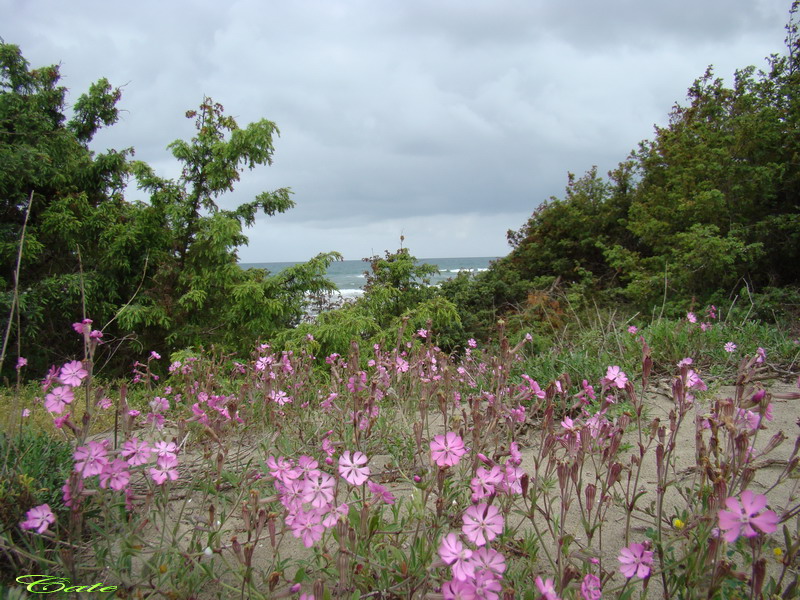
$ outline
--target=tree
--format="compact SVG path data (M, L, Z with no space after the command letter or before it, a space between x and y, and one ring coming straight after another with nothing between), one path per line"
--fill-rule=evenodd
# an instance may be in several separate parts
M133 227L122 240L110 234L120 222L137 221L140 207L126 203L121 195L127 178L126 163L131 150L92 153L88 146L98 129L115 123L120 92L102 78L75 102L72 120L65 119L65 88L58 86L60 75L57 65L31 70L17 46L0 43L0 228L0 310L4 318L10 314L14 285L14 271L23 223L29 211L19 286L19 321L23 335L15 327L13 333L33 369L41 369L57 357L78 349L79 340L69 334L70 324L82 316L84 302L92 308L94 318L102 322L111 318L121 301L135 292L130 278L123 274L140 272L146 245ZM142 253L128 251L131 245Z
M253 224L259 210L271 216L293 207L289 188L265 193L232 210L220 210L215 200L235 186L242 169L271 164L277 127L265 119L242 128L209 98L187 116L195 120L197 134L189 142L178 140L168 147L184 167L177 181L159 178L146 163L131 160L133 149L95 154L88 147L98 129L116 123L121 92L102 78L75 102L71 120L66 119L65 88L58 86L60 76L58 66L31 70L16 45L0 44L0 310L5 317L11 314L15 288L14 269L26 214L28 218L19 285L19 328L14 317L12 332L35 374L80 349L80 339L71 332L70 324L86 315L104 332L110 355L127 368L134 354L145 348L164 352L191 345L223 344L229 348L243 348L298 321L303 312L306 292L333 289L333 284L325 278L326 267L340 255L329 252L274 276L262 270L243 271L237 264L237 247L248 242L242 228ZM132 174L149 197L144 201L127 201L123 192ZM121 353L112 341L137 338L138 344Z
M134 162L131 167L142 189L150 193L150 205L161 223L164 236L157 271L153 272L141 294L120 312L120 320L126 328L148 327L148 344L156 345L161 337L172 348L220 343L232 349L244 349L257 338L271 335L283 328L297 324L305 309L307 292L329 291L335 287L325 276L327 267L341 256L337 253L327 253L273 276L260 269L242 270L237 263L237 248L248 241L242 229L253 224L259 209L271 216L294 207L288 188L259 194L255 199L232 210L221 210L215 200L227 191L232 191L242 169L272 163L273 137L279 133L275 124L265 119L240 129L232 117L226 116L221 105L206 97L198 111L188 111L186 117L195 119L196 135L188 142L178 139L168 147L183 166L181 177L176 181L160 178L144 163Z

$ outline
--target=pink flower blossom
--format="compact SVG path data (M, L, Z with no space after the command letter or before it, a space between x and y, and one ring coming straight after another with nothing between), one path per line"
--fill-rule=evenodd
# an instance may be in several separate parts
M268 396L271 400L281 406L292 402L292 398L287 395L285 391L279 390L272 390Z
M602 596L601 581L597 576L590 573L585 576L580 589L583 600L601 600Z
M20 370L20 369L28 364L28 362L26 358L22 357L18 357L16 365L16 370Z
M482 546L495 539L498 535L502 533L504 526L504 520L497 507L493 505L481 504L471 506L467 509L462 517L463 524L462 531L469 541L478 546Z
M475 348L477 347L477 343L475 339L471 338L467 340L467 345L471 348Z
M304 480L303 502L309 503L316 508L320 508L333 501L334 495L335 479L328 474L320 471L317 477L306 477Z
M72 478L71 476L66 479L65 485L62 488L64 505L68 507L72 507L75 496L79 496L84 488L83 481L78 478L74 491L71 484Z
M504 472L500 466L494 465L489 472L484 466L477 469L476 476L471 481L471 488L473 493L472 500L479 500L489 496L495 492L496 488L504 479Z
M45 532L51 524L54 524L56 519L48 504L42 504L27 511L26 516L26 520L20 523L20 527L24 530L28 530L35 529L37 533L41 534Z
M487 547L481 547L472 553L471 561L475 568L476 572L483 570L491 572L497 577L501 577L506 569L506 565L504 556L494 549Z
M299 510L291 522L292 535L297 538L302 538L304 546L308 548L312 547L314 543L320 540L325 529L321 522L319 511L315 509L310 511Z
M466 548L455 533L450 533L443 537L440 543L439 550L439 555L441 559L451 567L454 578L460 581L464 581L473 577L475 568L470 559L472 555L472 551Z
M757 350L757 354L756 363L760 364L763 363L766 359L766 352L764 348L762 347L758 347Z
M136 466L145 464L150 461L151 455L153 451L147 443L146 441L140 441L136 436L123 444L121 451L122 458L125 458L130 466Z
M535 583L539 591L546 600L558 600L557 593L555 589L553 579L546 579L544 582L540 577L536 576Z
M712 325L710 323L704 322L700 324L701 331L705 332L711 329L712 327Z
M349 506L345 503L341 503L338 507L332 508L330 510L323 519L322 523L325 528L332 528L340 519L348 514Z
M64 424L68 423L71 415L68 411L65 415L53 419L53 425L58 429L63 429Z
M80 361L72 361L63 365L60 371L59 378L62 383L73 387L77 387L81 385L82 380L88 376L88 371L86 371Z
M646 551L644 544L632 543L627 547L622 548L618 557L620 564L620 571L625 577L629 579L635 575L643 580L650 575L653 557L653 551Z
M696 315L692 312L688 312L686 316L687 320L691 323L696 323L697 319Z
M62 386L54 388L45 398L45 407L50 413L61 414L65 408L66 404L70 404L74 399L74 394L70 386Z
M352 485L361 485L369 478L370 470L367 465L368 459L363 453L356 451L351 455L350 451L345 451L338 461L339 464L338 469L340 474L346 481Z
M498 600L502 591L502 586L499 580L490 571L480 570L476 570L474 581L476 597L485 600Z
M24 408L22 412L22 417L25 418L29 417L31 413L29 409L28 408Z
M82 320L82 322L77 322L72 324L73 329L79 334L88 334L90 330L90 327L93 321L87 318Z
M271 476L280 481L286 483L291 480L296 480L300 475L300 470L294 467L294 465L288 460L283 457L274 458L273 456L269 456L267 460L267 464Z
M179 474L176 468L178 464L177 458L173 455L169 454L165 454L157 459L156 467L149 468L149 472L153 480L157 485L161 485L168 479L173 481L178 479Z
M119 491L127 487L130 479L130 472L126 469L130 464L123 460L118 458L111 463L105 465L99 477L101 488L106 488L110 486L114 491Z
M462 438L452 431L445 434L435 436L430 443L431 455L432 459L440 467L455 466L466 452Z
M696 389L703 391L707 390L707 386L695 371L691 369L687 371L686 383L686 387Z
M108 463L106 446L99 442L91 441L85 446L81 446L77 447L73 455L75 461L74 470L85 478L100 474Z
M727 498L725 503L729 510L722 510L718 513L720 529L725 531L724 539L729 542L733 542L742 534L746 537L750 538L758 535L757 529L764 533L773 533L777 528L779 517L771 510L762 511L767 505L767 499L765 495L754 495L752 491L746 490L741 493L741 503L734 497Z
M626 374L621 370L619 366L608 366L607 373L605 379L611 384L616 385L616 387L620 389L624 389L626 384L628 380Z
M636 326L632 325L628 327L627 331L631 334L635 334L638 332L638 328Z
M386 487L379 484L368 481L367 483L368 487L373 494L377 497L381 499L385 504L392 505L395 503L395 499L394 495L390 493Z
M737 347L735 343L731 342L727 342L724 347L724 350L729 353L731 353L735 351Z
M161 397L156 396L149 404L154 412L158 412L162 413L168 411L170 407L169 402L167 398Z
M365 372L362 371L348 378L347 389L352 393L356 393L365 390L366 388L367 377Z
M306 455L299 456L297 469L299 470L301 477L309 478L313 479L318 477L321 472L318 468L318 461Z
M442 588L442 593L445 600L479 600L476 589L474 584L469 581L463 581L456 579L454 579L445 583Z
M160 458L167 456L176 457L177 451L177 445L173 442L159 441L155 443L152 451L156 453Z

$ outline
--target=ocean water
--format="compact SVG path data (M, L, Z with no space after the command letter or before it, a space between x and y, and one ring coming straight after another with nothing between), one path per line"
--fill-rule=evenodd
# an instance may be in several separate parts
M327 272L328 276L338 287L343 298L352 298L362 294L365 281L365 271L370 271L369 263L361 260L346 260L332 263ZM487 270L491 262L499 257L464 257L462 258L430 258L418 259L419 264L425 263L434 265L439 269L439 273L431 276L431 284L436 285L455 276L462 271L474 273ZM270 262L266 263L240 263L241 268L260 268L265 269L272 273L277 273L288 267L300 263L294 262Z

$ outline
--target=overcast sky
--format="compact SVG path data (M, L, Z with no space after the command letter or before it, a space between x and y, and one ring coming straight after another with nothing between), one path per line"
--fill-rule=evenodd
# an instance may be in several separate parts
M135 147L136 157L149 163L164 177L180 173L165 146L175 139L192 137L193 125L183 115L209 95L243 126L264 117L281 129L272 167L260 167L244 176L236 191L220 200L224 208L248 201L261 191L291 187L297 206L283 216L259 217L239 255L243 262L305 260L322 251L337 250L352 260L399 248L399 236L418 258L506 255L506 230L519 228L542 200L563 194L568 170L580 174L596 164L604 174L653 132L653 124L665 124L672 104L684 100L687 89L709 64L729 83L736 68L765 65L764 57L782 51L790 0L393 0L290 0L166 1L0 0L0 38L17 45L34 68L58 62L72 102L101 76L123 89L121 122L97 136L94 149Z

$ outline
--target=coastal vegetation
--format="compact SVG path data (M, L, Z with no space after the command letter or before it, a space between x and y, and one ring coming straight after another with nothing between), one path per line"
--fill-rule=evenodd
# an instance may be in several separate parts
M115 124L122 92L102 78L68 110L58 66L31 69L17 46L0 43L0 314L4 314L0 420L0 590L11 597L58 589L85 593L99 581L121 598L583 598L800 598L800 502L798 498L800 367L800 42L795 1L790 14L784 53L737 72L731 88L708 71L690 87L687 102L606 177L593 168L581 177L568 174L565 196L542 203L520 229L507 234L512 251L486 271L430 286L431 266L419 263L407 248L369 258L363 297L308 319L309 303L334 289L324 273L339 254L328 252L280 273L239 268L237 252L257 214L276 215L294 206L288 187L265 193L231 211L217 206L244 170L271 164L278 127L267 119L242 127L209 97L187 114L197 132L167 148L183 168L177 180L165 179L127 149L95 153L89 146L98 129ZM147 199L133 202L126 196L133 182Z

